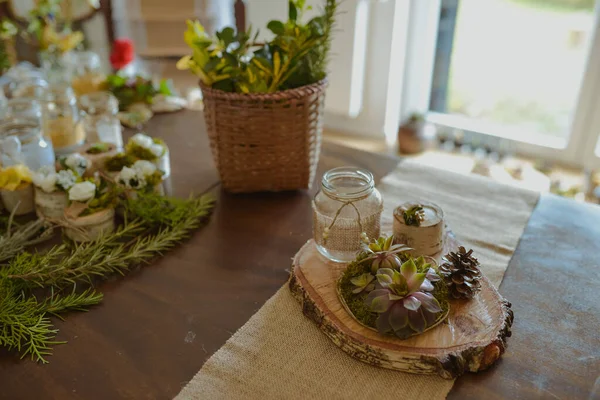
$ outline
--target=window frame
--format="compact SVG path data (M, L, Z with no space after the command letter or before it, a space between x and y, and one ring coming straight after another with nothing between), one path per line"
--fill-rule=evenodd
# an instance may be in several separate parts
M466 117L458 117L448 114L431 112L429 107L433 77L433 66L437 49L437 36L442 0L410 0L410 18L411 22L408 32L408 49L421 48L420 53L407 57L404 79L400 120L404 120L413 112L424 113L428 120L440 126L468 131L474 136L481 136L482 141L488 136L499 137L510 143L510 147L518 153L550 160L577 167L594 168L600 167L600 159L594 152L600 132L600 113L594 113L600 106L600 31L598 27L600 19L600 1L596 1L594 21L587 61L572 118L570 133L567 139L554 140L546 138L537 138L529 133L525 141L519 138L524 136L518 132L500 133L498 127L491 126L484 127L479 123Z

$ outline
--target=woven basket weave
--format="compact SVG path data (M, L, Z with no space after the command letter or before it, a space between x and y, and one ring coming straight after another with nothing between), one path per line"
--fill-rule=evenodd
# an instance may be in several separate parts
M315 175L320 151L323 122L325 91L327 82L324 80L317 83L289 90L266 94L247 94L231 93L213 89L200 84L204 100L204 117L206 122L213 158L219 172L223 188L230 192L280 191L309 188Z

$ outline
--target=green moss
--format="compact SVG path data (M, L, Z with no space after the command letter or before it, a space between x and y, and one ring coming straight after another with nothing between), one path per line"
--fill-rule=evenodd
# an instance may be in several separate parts
M361 253L354 262L350 263L338 283L341 295L345 301L348 307L359 321L365 325L374 327L378 314L370 311L364 303L367 293L353 294L354 285L350 282L352 278L359 276L365 273L370 273L371 265L370 261L362 262L360 261L369 256L365 253Z
M135 158L128 154L122 153L121 153L109 158L105 162L105 167L107 171L112 172L120 172L124 166L130 167L135 163Z
M110 145L107 143L95 143L85 152L88 154L99 154L104 153L110 150Z
M135 157L135 158L144 160L153 161L157 160L160 157L158 157L148 149L138 145L130 141L126 146L126 153L131 156ZM163 140L159 138L153 138L153 142L162 146L163 148L163 155L165 150L166 146Z
M368 294L363 292L358 294L353 293L354 286L350 280L365 273L370 273L372 262L368 261L360 262L369 256L367 253L360 253L356 260L350 263L338 282L338 286L340 294L345 301L355 318L363 324L374 328L378 314L369 310L369 308L363 303ZM433 283L435 289L432 293L439 302L442 309L442 313L440 313L440 318L445 315L449 308L447 287L442 279ZM431 264L416 265L419 273L426 273ZM410 257L405 254L399 254L402 261L407 261ZM415 333L410 330L406 332L406 337L412 336Z
M156 170L152 175L146 177L147 187L151 189L148 190L154 190L154 186L155 186L161 183L162 181L163 172L160 171L160 170Z

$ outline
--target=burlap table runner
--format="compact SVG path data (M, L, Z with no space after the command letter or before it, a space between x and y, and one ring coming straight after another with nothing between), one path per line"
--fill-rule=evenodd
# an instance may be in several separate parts
M241 328L211 357L178 396L178 400L199 399L360 399L377 397L383 399L444 399L454 382L434 376L412 375L373 367L355 360L337 348L302 313L299 305L284 286ZM408 200L420 200L438 203L444 211L447 223L455 233L459 241L474 249L482 264L483 271L495 285L499 285L515 248L538 198L538 194L518 188L502 185L477 176L464 176L404 161L395 172L384 178L379 187L386 203L382 225L384 232L391 232L392 208Z

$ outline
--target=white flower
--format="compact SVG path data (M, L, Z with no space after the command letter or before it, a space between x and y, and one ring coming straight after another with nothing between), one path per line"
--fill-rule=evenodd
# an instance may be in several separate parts
M123 167L117 178L118 182L128 188L133 189L138 189L142 188L146 186L146 182L143 175L137 169L127 167Z
M136 133L130 140L137 145L144 148L148 149L152 148L151 147L154 143L151 137L148 136L142 133Z
M64 190L66 191L70 189L76 182L77 178L72 170L62 170L57 173L57 179L56 184Z
M132 168L142 177L147 177L152 175L156 172L157 168L156 165L149 161L145 160L138 160L133 164Z
M55 170L53 166L45 166L40 168L37 172L33 174L32 179L34 185L38 187L47 193L53 193L56 189L56 183L58 177Z
M160 144L153 144L150 148L149 150L157 157L161 157L163 155L164 151L164 147Z
M65 165L70 169L76 172L80 177L85 172L89 165L88 159L77 153L75 153L68 156L65 160Z
M85 181L84 182L78 183L72 186L68 193L69 193L69 200L74 201L85 202L94 198L96 190L96 186L93 182Z

